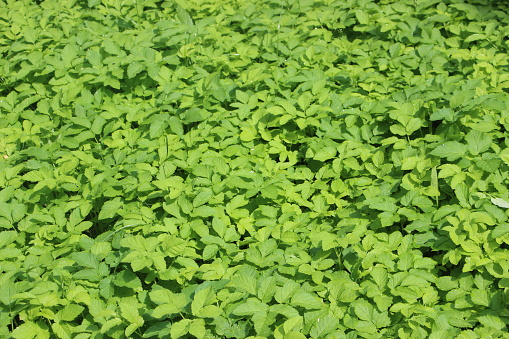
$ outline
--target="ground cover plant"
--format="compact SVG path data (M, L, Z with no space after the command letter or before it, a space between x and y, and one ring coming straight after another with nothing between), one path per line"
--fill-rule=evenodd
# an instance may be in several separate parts
M4 338L413 338L508 338L509 262L509 139L508 4L504 1L474 0L178 0L174 1L96 0L1 0L0 9L0 336Z

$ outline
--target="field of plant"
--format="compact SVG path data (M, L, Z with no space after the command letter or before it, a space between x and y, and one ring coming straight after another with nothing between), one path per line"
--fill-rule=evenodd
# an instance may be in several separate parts
M44 338L243 338L298 339L373 338L444 339L509 338L509 4L505 1L475 0L0 0L0 337L21 339Z

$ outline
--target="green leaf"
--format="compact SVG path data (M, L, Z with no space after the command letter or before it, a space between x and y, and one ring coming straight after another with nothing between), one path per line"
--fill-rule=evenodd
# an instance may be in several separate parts
M482 289L473 289L471 293L472 302L477 305L486 306L484 307L489 307L490 301L490 297L487 290Z
M173 304L161 304L163 305L156 306L152 313L152 316L156 318L162 318L175 314L179 313L181 310L181 308L177 307Z
M509 202L501 198L491 198L491 202L495 205L499 207L505 208L509 208Z
M72 61L77 57L79 49L75 45L67 44L63 49L61 55L64 66L67 68L71 67Z
M270 312L257 312L253 314L252 319L256 333L260 336L264 336L264 337L268 336L271 332L270 327L271 329L271 325L275 322L275 314L274 314Z
M191 327L192 320L188 319L183 319L177 322L176 322L171 325L170 334L172 339L176 339L181 337L189 333L190 325Z
M89 252L75 252L77 253L72 253L70 257L74 260L81 266L88 268L98 269L99 267L99 261L96 255L93 254Z
M208 115L209 115L206 111L198 109L199 108L192 108L187 110L183 113L181 117L183 123L188 124L198 122L205 120Z
M215 318L220 315L221 315L222 311L223 310L219 307L215 305L206 305L208 306L204 306L199 312L200 313L200 317L205 318Z
M297 102L300 108L304 111L306 111L312 102L313 96L312 94L308 92L304 92L297 100Z
M137 275L131 271L129 270L122 270L122 271L114 275L114 277L113 281L114 285L121 287L126 287L130 288L134 290L140 290L142 285L141 281Z
M149 132L150 138L154 139L159 137L162 136L168 124L168 123L165 119L161 117L161 118L153 122L150 126Z
M0 248L5 248L17 238L18 234L16 231L2 231L4 232L0 232Z
M472 98L474 95L474 91L456 91L458 92L454 92L452 96L451 95L450 104L451 108L456 108L461 106L465 106Z
M212 198L213 194L214 193L210 190L206 191L203 191L197 194L195 198L193 200L193 206L196 207L200 206L206 203Z
M360 24L365 25L369 24L369 16L365 11L361 10L356 10L355 13L355 15L357 19Z
M290 318L284 322L283 327L284 333L288 333L292 331L301 331L301 330L303 326L303 317L301 316L295 316Z
M459 202L462 207L469 208L471 205L470 192L469 188L466 184L462 183L459 183L454 190L454 192Z
M310 333L311 337L315 338L319 338L324 337L328 334L334 331L339 325L339 320L337 317L327 316L323 318L318 318L312 327Z
M395 199L391 197L386 197L380 196L382 197L378 197L367 199L364 203L373 209L395 213L397 213L396 212L398 208L396 204L395 203Z
M108 39L105 39L103 42L102 46L107 53L114 55L122 55L123 53L120 47L117 43L112 40Z
M190 325L189 328L189 333L197 338L204 338L206 332L205 323L204 319L194 319Z
M138 304L135 298L124 298L119 301L119 307L121 311L121 315L130 323L135 323L141 325L139 326L143 325L144 320L140 317L138 309Z
M431 121L444 120L451 122L455 120L455 116L454 111L450 108L444 108L439 110L435 111L431 114L430 119Z
M275 294L275 300L279 303L286 303L300 287L300 284L297 283L292 281L292 282L285 283L282 287L277 287Z
M402 115L398 117L399 125L392 125L390 128L391 132L398 135L410 135L421 128L423 125L423 121L420 119L405 115Z
M440 171L438 175L438 178L445 178L450 177L462 172L462 168L457 165L453 164L445 164L438 167L440 170Z
M266 277L261 279L258 289L257 293L258 297L261 301L265 303L269 303L271 300L276 291L276 279L273 277Z
M303 334L298 332L292 331L291 332L287 332L284 336L284 339L306 339L307 337Z
M367 321L372 322L374 316L374 312L373 305L372 307L369 303L362 301L358 301L353 304L353 308L355 313L359 319Z
M336 152L336 148L332 147L326 147L319 149L315 154L313 158L315 160L321 161L323 162L327 160L332 159L336 156L337 150Z
M177 11L178 17L180 21L181 22L187 25L192 26L194 25L194 23L191 17L187 11L181 7L182 6L177 5Z
M45 179L45 175L40 171L36 171L38 170L34 171L31 171L23 175L23 179L32 182L37 182L41 181Z
M503 162L507 165L509 165L509 148L505 148L505 149L501 151L499 155Z
M120 198L115 198L115 199L107 201L104 203L99 213L98 218L100 220L111 218L115 216L118 210L122 207L123 203Z
M385 288L387 284L389 275L388 274L387 270L382 267L378 266L372 269L370 273L378 287L381 289Z
M233 310L233 314L240 315L252 315L256 313L264 313L266 314L268 309L268 305L257 300L253 298L248 298L245 303L243 303L238 306Z
M439 290L448 291L454 289L458 287L458 283L457 281L452 279L453 278L449 276L445 276L443 277L439 277L435 283Z
M172 132L179 136L182 136L184 133L184 129L182 123L178 117L174 116L170 116L168 121L169 123L170 128Z
M319 94L322 91L326 84L326 80L325 79L321 79L321 80L316 81L313 85L311 89L311 93L315 96Z
M457 159L466 155L468 149L467 146L460 143L456 141L448 141L438 146L431 151L431 154L443 158L447 158L448 161L453 161Z
M509 224L507 223L503 223L503 224L496 226L491 233L491 238L492 236L495 240L496 239L503 237L504 235L509 233Z
M208 260L214 257L218 251L219 250L219 246L215 244L211 244L206 246L205 247L202 254L204 260Z
M116 326L122 323L122 321L120 318L116 317L115 318L108 320L102 323L101 329L100 331L105 333L109 331ZM124 334L123 331L119 333L123 334L122 335Z
M28 339L39 338L41 339L46 338L50 338L50 334L48 330L47 331L47 326L40 322L33 322L29 321L23 323L15 328L12 333L12 337L16 339Z
M159 305L155 309L153 315L154 317L159 318L166 315L170 315L175 313L179 313L183 307L187 305L186 297L182 294L178 293L174 293L168 289L164 289L160 288L149 292L150 299L155 303Z
M499 330L504 330L508 327L507 326L498 316L492 315L485 315L481 316L478 316L477 319L482 325Z
M100 281L99 286L99 292L102 297L107 299L112 297L114 293L113 278L112 276L108 276Z
M467 142L469 152L473 155L477 155L488 150L491 146L492 142L491 138L486 134L475 130L472 130L464 137Z
M144 65L138 62L134 62L130 64L129 65L127 69L127 75L129 79L133 78L145 69Z
M246 142L254 140L258 134L256 129L255 128L251 126L246 126L248 127L241 127L240 139L243 141L247 141Z
M105 125L106 121L103 117L99 116L95 118L91 126L91 131L95 134L100 134L104 125Z
M248 94L244 92L237 89L235 92L236 93L236 97L241 103L246 104L248 103L249 99L250 98Z
M65 321L72 321L77 317L83 312L85 308L83 306L75 304L68 304L59 312L60 318Z
M215 293L211 287L205 287L207 288L201 290L196 293L193 300L191 304L191 308L192 314L198 317L202 316L201 313L202 308L207 305L211 304L215 299Z
M293 295L291 299L291 305L296 306L302 307L308 309L319 309L323 307L324 305L322 299L321 299L317 296L308 292L298 291L293 294Z

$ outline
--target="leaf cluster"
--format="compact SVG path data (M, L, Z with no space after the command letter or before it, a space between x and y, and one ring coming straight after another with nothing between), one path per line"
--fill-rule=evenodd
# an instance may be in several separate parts
M508 17L506 3L483 0L414 1L330 0L197 1L73 0L54 1L2 0L0 4L0 280L0 336L16 338L399 338L507 338L509 319L507 308L509 281L509 196Z

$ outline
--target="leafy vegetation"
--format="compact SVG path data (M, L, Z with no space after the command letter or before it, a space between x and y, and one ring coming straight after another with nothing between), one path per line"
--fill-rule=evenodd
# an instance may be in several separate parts
M0 156L0 336L7 338L349 338L508 338L509 266L509 138L508 7L505 1L473 0L186 0L167 1L105 0L1 0L0 5Z

